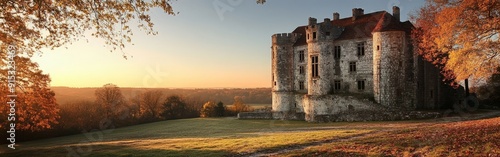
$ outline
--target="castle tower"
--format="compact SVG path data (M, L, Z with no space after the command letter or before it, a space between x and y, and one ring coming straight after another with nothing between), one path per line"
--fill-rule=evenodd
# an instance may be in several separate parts
M407 43L405 33L404 31L385 31L381 32L373 32L373 83L375 101L386 106L402 106L405 101L411 101L409 100L403 100L406 84L405 79L405 68L407 63L405 63L405 48Z
M272 37L272 101L272 106L273 112L283 113L290 112L292 104L294 100L293 91L293 83L294 79L293 72L293 45L298 38L298 34L286 33L280 34L274 34Z
M331 87L329 79L333 76L331 69L332 65L334 61L332 54L333 50L333 40L339 37L342 32L342 28L337 26L333 26L329 18L325 18L322 23L317 23L317 20L314 18L309 18L308 22L308 26L306 28L306 40L308 48L308 61L307 65L308 69L308 95L326 95L331 91Z
M332 63L333 59L330 53L332 48L333 35L334 33L332 28L330 19L326 18L323 23L318 24L316 18L309 18L308 26L306 28L306 39L308 47L308 61L307 65L308 69L308 95L326 95L331 89L329 78L330 78L330 71L328 68Z

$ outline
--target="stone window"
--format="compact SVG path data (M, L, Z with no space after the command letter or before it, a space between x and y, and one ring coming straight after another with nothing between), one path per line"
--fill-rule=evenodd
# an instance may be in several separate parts
M349 62L349 72L356 72L356 62Z
M330 36L330 32L325 32L326 37L327 36Z
M377 50L380 50L380 46L378 44L377 46Z
M304 81L299 81L299 90L304 90L305 88Z
M341 53L341 47L339 46L334 46L334 58L336 59L340 59Z
M314 77L318 77L319 76L318 63L318 56L311 56L311 61L312 65L311 63L312 71L311 69L312 75L313 79Z
M339 80L335 80L334 83L334 90L340 90L341 88L341 81Z
M432 100L433 96L433 90L430 90L430 97Z
M299 66L299 72L300 74L304 74L305 73L305 69L304 66Z
M313 39L316 39L316 32L313 32Z
M365 46L364 42L361 42L357 44L357 55L360 56L364 56L365 54Z
M365 81L363 80L359 80L357 81L358 89L359 90L364 90L365 88Z
M304 56L305 55L303 50L299 51L299 62L302 62L300 63L304 62L305 59Z

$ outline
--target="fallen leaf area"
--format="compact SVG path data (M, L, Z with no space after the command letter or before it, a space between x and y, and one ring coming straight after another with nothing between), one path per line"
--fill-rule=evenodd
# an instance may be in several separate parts
M387 131L380 131L361 138L339 142L325 143L321 145L308 147L302 150L297 150L284 154L278 156L500 156L500 118L492 118L490 119L476 120L470 121L454 122L431 124L433 123L425 124Z

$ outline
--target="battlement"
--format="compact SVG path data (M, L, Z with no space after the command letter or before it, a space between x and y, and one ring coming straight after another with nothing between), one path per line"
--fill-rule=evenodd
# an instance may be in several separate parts
M275 44L293 44L299 36L299 34L293 33L279 33L272 35L272 43Z
M332 25L331 20L330 18L324 18L324 20L323 21L318 23L317 19L315 18L309 17L308 22L308 26L304 29L306 29L306 41L308 42L323 41L330 41L335 39L339 37L343 30L343 28L341 27Z

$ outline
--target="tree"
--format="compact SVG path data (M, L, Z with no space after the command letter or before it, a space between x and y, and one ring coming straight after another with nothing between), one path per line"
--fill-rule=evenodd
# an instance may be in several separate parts
M76 102L71 102L61 105L61 109L60 114L61 117L60 122L60 128L63 130L70 129L74 129L78 131L87 130L98 129L100 126L100 121L105 118L104 115L105 115L103 106L95 104L95 102L89 101L78 101ZM87 118L91 116L93 118Z
M12 113L11 110L15 113L13 121L9 121L8 118L4 118L0 119L1 126L9 126L9 123L14 122L16 124L15 128L20 130L37 131L51 128L56 124L58 124L59 112L58 104L56 103L55 94L49 87L50 79L48 75L42 73L42 71L38 69L38 64L32 62L29 58L16 56L10 59L5 55L1 55L0 67L0 80L5 83L0 83L0 101L5 103L11 101L12 98L16 103L12 107L8 104L0 105L0 110L1 114L6 116ZM16 93L11 93L7 82L9 82L8 77L4 77L4 75L15 76L15 87L13 89ZM15 66L10 66L7 61L15 61ZM14 95L14 94L18 96L14 98L7 97L7 95ZM12 71L16 75L10 75L8 71Z
M92 30L92 36L104 39L106 44L111 45L114 49L123 48L125 42L130 42L132 33L129 22L134 19L138 19L138 27L144 30L149 34L157 34L153 29L153 23L150 18L148 11L153 8L160 8L166 13L170 15L175 15L170 0L154 0L150 1L140 0L129 1L125 0L103 1L92 0L70 1L52 1L4 1L0 2L1 9L0 14L1 21L5 21L0 26L0 42L7 44L14 44L23 52L30 55L44 47L49 48L55 48L74 41L80 37L84 37L86 31Z
M500 108L500 94L499 96L500 90L500 67L498 67L495 74L494 74L487 80L486 84L481 85L483 86L478 87L477 92L479 98L482 99L482 103L480 104L495 105Z
M217 107L215 103L213 101L209 101L205 103L202 108L200 115L200 117L215 117L216 115L216 107Z
M140 114L144 117L150 119L150 120L159 119L161 115L162 109L163 93L159 90L150 90L140 94L135 98L134 98L133 102L139 105L140 110Z
M224 113L226 109L221 101L220 100L217 104L217 106L215 108L216 116L221 117L225 116L224 115Z
M163 104L163 109L164 109L162 114L165 119L175 119L184 118L184 116L187 111L187 105L183 99L179 96L175 95L174 95L167 97L167 98Z
M235 96L234 98L234 102L230 109L237 114L238 113L243 112L247 112L252 110L250 106L246 105L243 101L243 98L239 96Z
M109 119L114 120L118 118L126 106L124 96L123 96L119 87L113 84L106 84L101 88L96 90L95 93L96 100L96 104L101 105L104 109L105 117Z
M419 53L426 59L441 67L442 71L448 79L455 79L459 81L470 78L474 78L477 80L483 80L489 77L495 72L495 68L500 66L500 43L499 39L500 33L500 2L496 0L483 0L479 1L473 0L428 0L425 5L412 17L416 24L417 29L413 34Z

